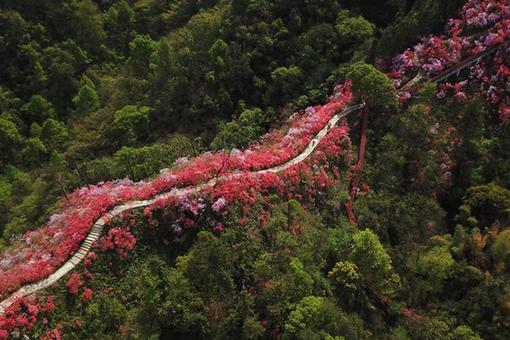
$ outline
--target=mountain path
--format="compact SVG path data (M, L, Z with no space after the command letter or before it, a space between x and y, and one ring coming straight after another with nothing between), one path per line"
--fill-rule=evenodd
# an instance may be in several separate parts
M234 174L227 174L192 187L178 188L156 195L152 199L131 201L120 204L112 208L101 216L93 225L84 241L74 255L70 258L54 272L46 278L34 283L23 286L9 296L0 303L0 313L12 304L16 299L30 295L38 291L46 288L54 284L71 271L86 257L92 246L99 238L106 224L114 217L128 210L150 206L154 204L159 200L175 195L181 195L188 194L200 191L206 187L215 185L218 180L224 180L244 175L246 173L236 173ZM269 172L278 173L302 162L310 156L313 152L320 142L338 122L341 119L351 113L363 108L366 104L356 104L349 106L329 119L325 126L319 131L302 152L293 158L279 165L270 168L249 172L255 175Z
M44 279L21 287L4 300L0 302L0 313L2 313L19 298L25 297L52 285L74 269L87 255L95 241L97 241L102 233L105 225L114 217L128 210L154 205L159 200L178 194L184 194L197 192L208 186L214 186L219 178L222 180L244 175L246 173L239 173L235 174L227 174L192 187L180 188L176 188L154 196L152 199L131 201L120 204L112 208L101 216L93 225L88 234L79 248L69 259L54 272ZM320 142L338 122L342 118L353 112L357 111L365 107L365 103L349 105L342 111L334 115L316 135L302 152L295 157L279 165L270 168L249 172L252 174L260 174L268 172L279 173L305 160L313 152ZM442 72L429 80L435 83L442 81L479 61L484 57L510 45L510 39L498 45L494 46L475 56L469 57L461 61L456 65ZM419 73L412 79L401 87L400 90L416 90L416 85L422 81L425 77Z

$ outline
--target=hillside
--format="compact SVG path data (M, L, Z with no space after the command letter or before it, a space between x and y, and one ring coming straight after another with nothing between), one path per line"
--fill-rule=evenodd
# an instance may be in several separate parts
M439 1L330 1L293 3L257 1L120 1L60 0L50 4L6 1L0 6L2 45L0 139L0 232L0 338L179 338L398 339L506 339L510 329L510 227L509 127L510 111L510 2L502 0Z

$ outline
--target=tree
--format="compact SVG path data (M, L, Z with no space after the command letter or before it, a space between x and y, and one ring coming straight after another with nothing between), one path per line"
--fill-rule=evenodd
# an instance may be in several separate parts
M154 95L159 96L167 84L166 83L172 74L172 62L173 64L172 55L172 50L169 43L166 39L161 39L157 44L155 48L154 55L154 69L153 71L151 88Z
M298 43L297 47L300 51L299 61L299 65L308 76L303 79L307 81L312 79L316 82L321 82L324 78L328 77L329 73L336 67L336 60L338 60L340 53L338 35L333 25L328 23L321 23L311 27L305 32L298 37Z
M42 65L47 75L47 79L41 93L47 98L51 99L52 104L56 106L56 111L60 114L66 114L69 108L71 100L78 90L78 83L77 76L90 62L87 52L76 44L73 40L67 40L63 42L52 46L47 47L43 50L42 57ZM42 122L45 118L37 121Z
M95 293L93 302L83 308L83 317L88 321L83 323L82 330L78 329L75 331L79 332L83 332L81 337L87 337L92 335L92 337L103 338L110 334L114 333L119 334L119 330L125 323L128 317L128 312L124 303L117 297L113 297L108 292L96 291ZM103 318L102 315L108 315L108 318Z
M323 298L319 297L311 296L306 297L297 305L295 310L289 314L288 322L285 325L285 329L289 332L295 334L304 329L311 326L310 324L315 320L312 319L324 302Z
M418 271L428 277L427 284L433 292L437 292L442 288L444 280L450 277L452 268L454 266L455 262L449 250L446 246L437 247L437 246L431 249L423 256L419 258L417 266Z
M343 301L351 305L355 304L357 300L358 304L362 286L362 277L357 266L353 263L349 261L342 262L341 261L336 263L332 270L328 273L328 277L332 280L336 295Z
M494 243L491 248L491 252L493 257L497 264L503 265L504 268L510 262L508 261L510 254L510 230L506 230L499 233Z
M17 235L19 235L26 231L27 231L28 227L27 219L25 217L21 216L14 216L13 218L9 220L9 222L5 224L2 235L5 240L9 240L12 236Z
M224 240L220 239L209 232L202 231L196 236L198 237L191 251L185 256L178 259L177 268L182 271L187 278L203 292L203 296L210 298L219 298L229 296L234 288L234 284L232 276L229 249ZM213 271L209 270L212 267L217 268Z
M482 340L482 338L468 326L466 325L462 325L455 328L450 337L451 340Z
M412 2L412 8L407 12L401 12L389 26L383 29L377 45L378 54L383 56L392 55L401 51L415 41L417 37L424 35L441 28L449 17L465 3L463 0L454 0L445 2L440 0L421 0ZM381 3L370 2L372 9L372 14L380 14ZM410 2L400 2L399 8L405 8L406 4L410 4ZM388 12L392 15L399 12L396 8ZM386 1L394 6L399 2L391 0ZM369 19L371 16L364 16Z
M243 16L250 3L250 0L232 0L232 6L231 4L232 12L233 14L237 16Z
M140 77L145 77L148 75L150 68L150 63L151 57L156 47L156 42L146 35L137 35L129 44L129 58L127 62L134 74Z
M261 135L264 130L263 126L265 122L265 118L262 110L258 108L248 109L243 111L239 117L239 118L227 123L220 124L220 128L218 133L210 145L214 149L229 149L237 147L246 147L251 142Z
M472 213L480 223L481 226L486 226L496 220L505 221L510 217L510 190L509 190L494 183L490 183L490 184L475 186L468 189L463 202L470 207Z
M226 66L227 57L229 52L229 47L227 43L222 39L218 39L211 47L208 52L211 64L213 69L217 74L221 75L224 70Z
M275 91L281 97L280 101L284 102L289 99L294 95L295 95L300 88L300 86L302 79L302 72L300 68L296 65L292 65L288 67L279 67L271 72L271 79L274 81Z
M383 109L396 108L398 104L396 96L396 90L390 79L383 73L377 70L374 66L361 62L357 62L347 67L345 74L347 78L352 81L352 88L368 105L377 109Z
M107 32L107 38L110 46L114 48L123 54L126 52L129 36L133 27L135 19L135 14L129 3L124 0L120 0L115 2L108 10L105 17L105 28Z
M173 334L193 334L199 337L207 332L207 320L205 316L205 307L202 299L197 295L193 289L190 289L191 283L180 270L172 269L164 271L163 278L163 289L165 294L162 297L162 303L156 307L158 311L158 318L163 326L172 329Z
M9 206L12 196L12 185L7 179L2 176L0 179L0 233L2 233L4 224L8 221Z
M85 48L85 49L93 54L97 55L101 53L101 49L105 40L106 35L103 28L103 19L95 3L90 0L80 0L78 3L78 7L74 15L76 34L76 38L79 44Z
M355 17L346 17L340 14L335 27L342 43L351 45L352 44L361 43L373 37L375 28L374 25L361 16Z
M284 330L283 339L344 339L349 340L360 339L367 335L363 330L363 325L362 321L359 317L346 314L342 311L332 302L322 297L312 296L307 296L300 301L289 315L284 325Z
M41 123L48 118L56 118L56 114L52 104L43 97L39 95L33 95L30 100L27 104L23 106L22 110L24 114L26 122L37 122Z
M42 126L40 138L44 143L51 150L59 150L61 151L65 149L67 144L69 140L69 133L67 128L63 122L50 118L45 120Z
M24 164L32 167L36 165L41 163L46 160L48 156L48 152L46 147L40 139L36 137L30 137L25 142L25 147L21 151L21 158Z
M83 115L88 113L98 108L99 108L99 98L96 92L94 83L84 74L80 82L80 86L78 94L73 98L73 102L79 115Z
M433 236L444 224L445 213L436 200L424 195L412 193L408 194L404 194L400 192L401 185L392 190L399 190L396 194L386 191L374 191L356 201L355 210L358 217L358 223L361 228L371 228L379 237L384 242L388 242L393 245L400 244L411 239L418 240ZM390 172L386 172L386 177L393 177ZM375 169L378 173L381 169Z
M0 165L3 162L12 162L12 158L15 154L15 152L21 144L22 146L23 138L14 122L4 115L0 115L0 148L2 151L0 154Z
M121 145L133 145L147 136L148 132L149 116L150 108L146 106L140 106L128 105L114 113L112 128L114 137L115 137L117 142Z
M356 264L359 269L359 271L372 288L379 290L387 290L397 278L392 276L393 269L390 257L379 240L376 234L369 229L366 229L354 235L353 240L351 256L351 261Z

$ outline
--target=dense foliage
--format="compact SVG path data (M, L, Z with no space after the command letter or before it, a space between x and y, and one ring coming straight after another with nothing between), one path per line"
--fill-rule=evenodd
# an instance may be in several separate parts
M510 331L510 101L510 2L506 0L270 1L229 0L119 1L65 0L36 2L4 0L0 7L0 233L0 301L23 285L49 276L76 251L97 219L121 202L148 199L165 192L152 205L107 218L104 232L83 261L59 283L32 296L16 300L0 316L0 338L23 336L59 338L294 339L505 339ZM335 115L355 103L367 104L332 127ZM316 150L293 166L285 165L312 146ZM400 88L409 81L421 78L420 85ZM468 65L450 74L449 70L468 61ZM313 139L321 131L326 132L319 141Z

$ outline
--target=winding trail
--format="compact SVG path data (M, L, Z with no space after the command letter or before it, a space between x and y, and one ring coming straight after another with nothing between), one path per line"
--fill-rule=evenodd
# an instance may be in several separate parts
M179 194L187 194L197 192L208 186L214 186L219 179L223 180L240 176L245 176L247 173L236 173L234 174L227 174L213 179L193 187L179 188L175 188L167 192L159 194L148 200L131 201L117 205L101 216L93 225L82 244L72 257L46 278L37 282L23 286L13 293L7 298L0 302L0 313L3 313L13 302L19 298L27 296L52 285L71 271L83 260L90 250L94 242L98 240L106 224L114 217L126 211L138 208L150 206L154 204L159 200ZM338 122L342 118L365 107L365 103L348 106L342 111L334 115L309 143L305 149L298 155L290 160L272 168L249 172L255 175L269 172L278 173L304 161L313 152L320 142ZM510 39L475 56L469 57L429 80L435 83L442 81L481 60L481 58L493 53L503 47L509 46ZM409 82L401 87L400 90L415 91L425 78L420 73Z
M438 83L446 80L450 77L454 75L458 76L462 70L480 62L483 58L491 54L495 53L499 50L503 48L510 46L510 40L507 40L499 44L486 49L486 50L477 55L472 56L462 60L454 66L447 69L441 72L427 81ZM399 92L406 91L412 92L416 91L423 82L423 81L427 79L425 75L420 71L419 71L414 78L413 78L399 89Z
M227 174L213 179L193 187L179 188L175 188L167 192L159 194L148 200L131 201L116 206L105 213L94 223L89 233L75 254L55 271L46 278L37 282L23 286L13 293L7 298L0 303L0 314L16 300L16 299L27 296L52 285L71 271L86 257L94 242L98 240L106 224L114 217L126 211L134 209L154 205L158 200L177 195L182 195L189 194L200 191L206 187L215 185L218 180L226 180L240 176L245 176L245 173L237 173L233 174ZM334 115L309 143L305 149L295 157L275 167L249 172L254 175L270 172L275 173L281 172L293 166L302 162L310 156L321 141L338 122L341 119L351 113L359 110L366 106L364 104L357 104L349 106L342 111Z

